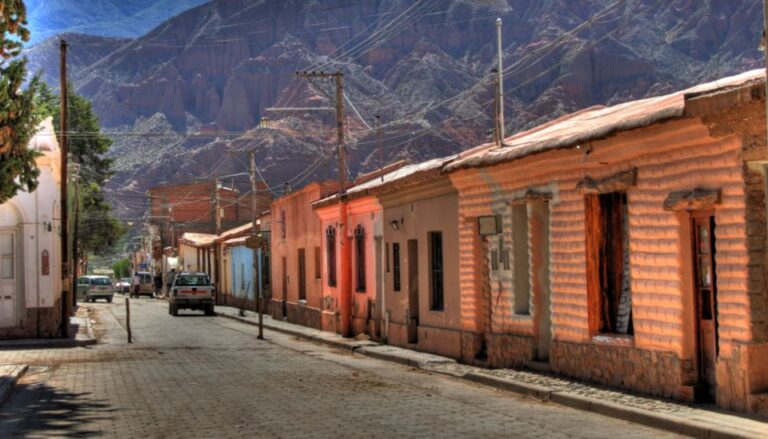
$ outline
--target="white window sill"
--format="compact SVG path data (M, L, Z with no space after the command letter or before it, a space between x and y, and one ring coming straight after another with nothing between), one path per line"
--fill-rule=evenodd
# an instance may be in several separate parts
M612 334L599 334L593 336L591 340L594 344L613 346L630 347L634 347L634 336L630 335Z

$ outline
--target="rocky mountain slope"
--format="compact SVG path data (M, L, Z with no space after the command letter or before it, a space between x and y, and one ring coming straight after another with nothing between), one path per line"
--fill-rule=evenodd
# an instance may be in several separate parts
M82 33L91 35L121 37L138 37L144 34L162 22L190 8L203 3L207 0L35 0L25 0L33 44L44 40L51 36L63 33Z
M114 133L120 171L112 184L142 189L154 184L245 170L242 157L224 154L226 150L255 148L263 174L275 188L288 181L295 185L326 175L326 162L333 164L333 115L327 111L276 111L271 107L330 107L333 103L323 93L332 93L332 82L319 80L314 85L293 75L298 70L344 71L351 173L374 168L382 162L372 130L376 113L382 115L384 162L402 158L420 160L465 149L486 140L491 123L493 86L488 74L495 65L495 19L502 16L507 74L505 82L508 133L536 125L570 111L597 104L611 104L661 93L763 65L758 50L763 8L755 0L619 0L372 0L353 2L342 0L282 1L214 0L173 17L137 40L82 42L82 47L98 47L101 52L84 61L73 78L79 92L93 99L104 125ZM261 116L273 120L270 130L255 130ZM50 53L41 50L40 58L49 59ZM39 66L49 65L33 56Z

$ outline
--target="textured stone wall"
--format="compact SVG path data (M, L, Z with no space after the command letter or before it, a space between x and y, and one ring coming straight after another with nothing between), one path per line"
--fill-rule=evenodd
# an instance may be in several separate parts
M626 346L613 346L588 343L553 342L551 362L553 371L588 381L595 382L654 395L689 400L693 399L693 387L690 379L695 375L693 362L689 360L680 360L674 353L649 350Z
M322 329L321 309L309 307L300 303L287 303L287 316L286 320L290 323L296 324L316 329Z
M525 367L534 357L536 340L531 336L511 334L501 334L495 333L490 336L488 351L488 366L494 368L516 368Z
M56 300L53 306L42 308L27 308L25 317L21 326L10 328L0 328L0 339L50 338L59 337L61 334L61 309L60 300Z

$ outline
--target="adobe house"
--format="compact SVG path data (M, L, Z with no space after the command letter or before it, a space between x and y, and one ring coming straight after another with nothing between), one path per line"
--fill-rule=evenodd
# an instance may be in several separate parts
M768 293L766 289L766 166L768 159L765 118L765 75L761 69L668 95L607 107L593 107L505 139L504 146L484 145L465 153L445 168L459 193L459 241L463 359L496 367L519 366L550 367L554 372L645 393L690 400L715 400L720 408L768 413Z
M42 153L35 161L40 171L37 188L31 192L19 191L16 196L0 205L0 339L29 338L48 338L60 336L63 325L67 325L68 321L62 321L63 312L61 300L61 271L60 176L61 160L60 151L50 117L42 123L41 130L31 141L28 147Z
M320 220L312 207L312 203L338 190L338 185L334 182L314 182L297 191L286 194L272 202L272 228L270 248L271 258L272 293L269 309L273 318L318 329L321 329L322 289L320 258L321 249Z
M257 250L257 255L261 260L261 266L254 267L253 260L254 249L250 248L246 245L246 240L252 233L252 223L228 230L215 238L214 243L218 257L218 264L219 282L217 286L219 303L249 309L256 310L256 295L259 290L259 279L258 274L254 277L255 271L261 270L261 286L265 299L271 299L270 241L271 216L268 211L257 218L257 223L260 235L263 240L262 248Z
M338 193L315 202L313 207L320 219L320 228L322 239L321 261L322 293L322 330L343 334L341 302L343 294L350 298L350 336L365 333L376 339L380 338L381 330L377 325L381 318L379 302L381 287L380 283L383 246L382 208L376 197L369 195L367 191L370 186L376 185L382 175L403 167L407 164L401 161L364 175L357 178L344 197L346 201L346 217L347 230L341 230L340 198ZM342 245L350 245L350 261L343 261ZM350 281L346 292L341 278L346 275ZM344 273L346 266L349 272Z
M383 262L380 267L383 272L379 306L382 311L382 333L388 344L413 348L455 358L461 358L461 331L458 229L458 193L442 170L442 166L456 157L451 156L401 168L369 183L367 188L358 188L378 198L383 210L383 233L384 249L378 255Z

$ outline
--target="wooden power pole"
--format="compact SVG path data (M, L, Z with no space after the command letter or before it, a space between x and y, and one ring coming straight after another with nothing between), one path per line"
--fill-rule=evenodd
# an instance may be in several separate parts
M217 236L222 234L222 226L221 219L222 215L221 210L220 187L220 179L216 178L214 182L213 197L213 205L215 225L215 233Z
M339 228L340 260L339 268L340 272L339 281L341 317L341 330L343 336L351 336L351 275L350 271L351 259L351 244L348 240L347 207L346 191L347 187L347 176L346 153L344 133L344 109L343 72L328 73L324 72L296 72L297 76L309 80L316 78L335 78L335 106L337 134L338 181L339 187Z
M67 54L68 44L63 38L60 42L60 139L61 162L60 177L61 182L60 191L61 245L62 315L61 331L64 338L69 336L69 317L71 312L72 300L69 295L70 290L74 298L75 292L69 283L68 206L67 188L68 146L67 132L68 128L68 104L67 69Z

